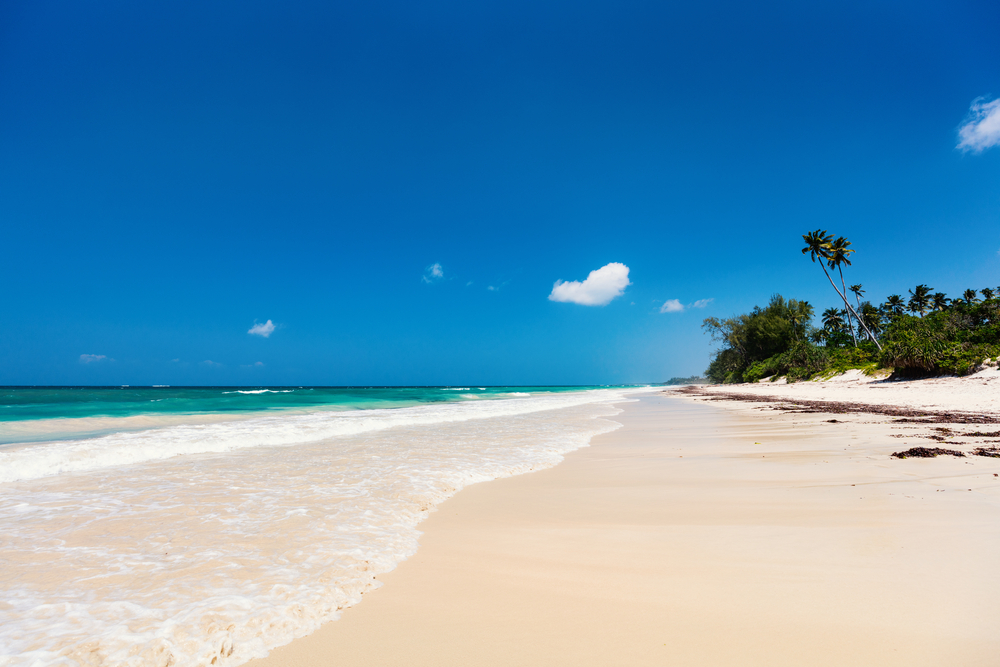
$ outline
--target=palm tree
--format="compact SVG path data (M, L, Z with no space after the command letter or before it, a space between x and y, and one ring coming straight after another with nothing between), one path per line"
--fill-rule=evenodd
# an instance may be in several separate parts
M857 347L857 339L851 315L851 308L846 296L847 291L844 281L842 270L842 264L846 263L850 266L849 254L855 252L847 247L851 244L843 237L839 237L834 241L830 236L829 239L825 245L826 249L825 258L828 265L831 269L837 268L840 272L843 291L837 290L844 302L847 313L848 324L855 347Z
M844 280L841 266L845 263L850 266L849 254L855 253L854 250L849 249L851 242L844 237L839 237L829 245L828 256L827 261L831 268L836 267L840 273L842 284L844 287ZM849 303L845 296L847 291L845 287L842 297L849 312L848 317L852 314L857 321L861 328L864 328L870 340L874 342L879 351L882 349L875 336L860 317L857 312ZM857 339L855 335L854 340L857 347Z
M978 294L977 290L967 289L963 294L963 298L966 302L970 304L975 303L978 299Z
M922 318L930 306L931 296L930 297L931 288L924 284L920 284L913 290L909 290L910 296L908 303L908 307L911 312L919 313Z
M832 236L825 231L819 229L802 236L807 246L801 250L803 254L809 254L814 263L818 256L821 260L819 263L830 283L846 305L848 312L852 310L845 294L838 289L823 264L823 260L830 262L832 241ZM881 348L877 340L874 340L876 345L881 352ZM850 243L841 237L844 242L844 247ZM838 265L843 260L837 259Z
M865 290L862 289L862 285L858 284L850 286L849 290L855 294L857 304L859 309L861 308L860 296L864 294Z
M943 292L936 292L931 297L931 306L933 310L942 311L948 308L949 300Z
M994 298L995 294L994 290L990 288L984 288L980 290L984 300L991 300Z
M882 330L882 314L879 309L874 306L869 302L866 301L860 305L861 317L868 330L875 332Z
M835 308L827 308L822 315L823 327L831 331L841 331L844 326L841 311Z
M884 305L887 311L888 311L894 315L902 315L905 309L905 303L900 295L890 295L887 299Z
M802 249L803 254L808 253L812 261L815 263L818 257L820 266L832 286L847 306L848 304L845 295L836 286L824 265L824 261L829 261L833 239L832 235L828 234L826 230L816 230L802 236L807 246ZM854 335L852 326L852 336Z

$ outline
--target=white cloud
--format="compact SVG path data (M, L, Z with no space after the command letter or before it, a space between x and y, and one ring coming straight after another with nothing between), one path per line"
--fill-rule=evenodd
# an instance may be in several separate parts
M262 363L264 362L258 361L251 364L241 365L241 367L245 368L249 368L262 367L266 364Z
M107 360L107 355L91 354L81 354L79 358L79 362L83 364L89 364L102 361Z
M267 338L273 333L277 326L269 319L264 323L256 323L249 329L247 333L252 335L256 335Z
M217 368L217 367L221 367L223 364L209 360L206 360L202 363L210 367Z
M978 98L971 103L969 115L965 122L959 129L959 142L957 148L978 153L991 147L1000 145L1000 98L986 103L983 98Z
M663 303L659 310L660 313L671 313L682 312L689 308L703 308L710 304L715 298L708 298L706 299L699 299L692 303L685 305L681 303L678 299L669 299Z
M426 268L423 276L422 277L422 281L426 283L431 283L443 279L444 275L443 268L440 263L434 263Z
M633 283L628 280L629 268L621 263L610 263L590 273L584 282L557 280L548 298L553 301L562 302L567 302L590 306L604 306L623 294L626 288Z

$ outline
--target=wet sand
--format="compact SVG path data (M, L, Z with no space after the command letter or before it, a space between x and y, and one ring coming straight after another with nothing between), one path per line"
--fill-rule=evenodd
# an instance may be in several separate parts
M910 444L924 444L912 427L893 425L890 416L850 415L786 414L743 403L706 403L658 392L622 406L621 430L594 438L592 446L572 453L556 468L469 487L440 506L423 525L418 554L379 579L385 584L334 622L251 663L252 667L334 665L995 665L1000 654L1000 578L995 574L1000 542L1000 458L890 459L890 453Z

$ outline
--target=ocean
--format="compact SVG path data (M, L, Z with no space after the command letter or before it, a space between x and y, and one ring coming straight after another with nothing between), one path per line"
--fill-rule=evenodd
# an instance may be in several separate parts
M337 618L379 582L375 578L416 552L419 524L435 506L469 484L551 467L598 434L616 429L617 405L640 389L625 387L445 387L377 388L297 387L57 387L0 389L0 665L122 665L147 666L239 665Z

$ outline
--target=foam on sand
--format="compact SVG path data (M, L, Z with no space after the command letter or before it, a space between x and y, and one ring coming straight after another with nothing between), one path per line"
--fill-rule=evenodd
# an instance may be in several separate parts
M0 640L4 665L121 665L138 666L236 665L316 629L378 584L375 578L415 552L419 533L415 527L436 505L467 485L554 466L566 452L585 446L593 435L618 428L616 423L597 418L618 413L612 403L627 400L628 391L612 390L387 410L261 418L195 428L174 427L107 439L87 449L84 442L34 446L45 453L33 455L23 447L14 459L37 478L0 484ZM54 474L80 461L85 472Z
M518 398L454 404L425 405L406 408L322 412L260 417L230 422L187 425L138 432L118 433L90 439L5 447L0 450L0 483L32 479L73 472L83 472L112 466L129 465L181 455L225 452L256 447L292 445L410 425L426 425L523 414L599 401L610 395L622 395L606 390L543 395L525 400L528 394L515 393Z

